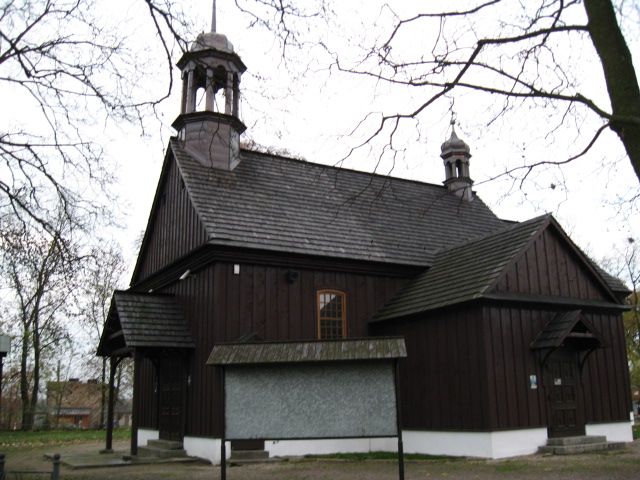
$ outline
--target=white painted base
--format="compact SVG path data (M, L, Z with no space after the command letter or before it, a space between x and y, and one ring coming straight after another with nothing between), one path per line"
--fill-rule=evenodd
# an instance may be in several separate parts
M403 431L404 452L434 455L463 456L497 459L516 456L533 454L547 442L547 428L542 428L492 432L447 432L425 431ZM310 454L326 454L350 452L361 453L376 451L397 452L397 442L395 438L336 439L265 441L265 448L271 456L300 456ZM184 437L184 447L189 455L205 459L214 464L220 464L220 439L197 437ZM630 422L586 425L586 435L606 435L608 440L627 442L633 441ZM145 445L148 439L158 439L158 430L139 429L138 434L138 445ZM226 451L228 459L231 449L228 441Z
M269 451L270 456L300 456L312 454L320 455L324 454L343 453L347 452L352 453L363 453L375 451L397 451L397 440L394 438L364 438L360 439L329 439L307 440L297 440L265 441L265 450Z
M156 430L139 428L137 436L137 446L146 446L149 439L150 440L155 440L159 439L159 430Z
M619 442L633 442L632 423L630 422L617 422L613 423L607 423L586 425L586 435L605 435L608 441Z
M509 431L487 432L447 432L407 431L403 432L404 440L404 452L409 453L418 453L438 455L465 456L497 459L535 453L539 447L545 445L547 440L547 428L536 428Z
M539 447L545 445L547 440L547 428L542 428L495 432L445 432L403 431L403 440L404 452L434 455L465 456L497 459L535 453ZM359 453L375 451L397 452L397 440L393 438L375 439L302 440L270 441L265 442L265 448L273 456L297 456L309 454L327 454L343 452L352 452Z
M188 455L191 456L201 458L209 461L213 464L216 465L220 464L221 456L221 439L198 437L184 437L183 446ZM230 442L226 442L226 457L229 458L231 451Z

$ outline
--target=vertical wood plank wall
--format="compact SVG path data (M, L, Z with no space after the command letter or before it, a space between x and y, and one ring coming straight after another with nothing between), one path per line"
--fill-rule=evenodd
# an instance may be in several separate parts
M140 427L155 428L157 417L157 399L155 394L156 384L155 369L149 360L144 358L137 364L133 368L139 368L140 372L139 376L140 382L138 393L140 402L137 411L139 415L139 420L138 424Z
M546 426L548 416L543 372L540 366L541 353L532 351L529 346L538 333L558 311L553 310L499 307L484 307L485 341L487 348L487 382L489 394L489 416L492 420L490 428L494 430ZM588 357L582 375L582 387L579 402L584 410L586 423L627 421L631 408L623 327L621 315L611 313L591 313L583 311L583 315L602 335L606 343L605 348L599 349ZM532 373L538 376L538 389L530 389L529 377Z
M471 308L456 308L421 316L399 323L389 322L372 326L372 333L379 335L404 335L407 348L407 358L402 360L400 366L402 410L403 427L408 429L425 430L487 430L490 426L490 420L486 413L488 409L488 397L486 379L485 351L481 310Z
M154 218L147 233L148 237L141 264L133 283L138 282L189 252L206 241L205 231L190 200L175 161L171 158L168 168L166 178L159 195Z
M610 300L606 294L586 267L567 247L556 232L548 228L543 233L506 274L497 285L495 291L536 295L556 296L577 299Z
M261 340L269 341L315 339L317 334L316 317L316 292L320 289L336 289L346 292L348 337L368 336L368 320L407 280L394 276L382 276L307 269L294 269L300 276L291 284L287 280L288 267L262 265L240 264L240 275L233 275L233 263L214 263L183 280L158 291L175 294L189 322L192 335L197 345L196 353L191 360L191 382L187 407L187 435L216 436L221 432L220 420L216 416L220 406L219 383L215 368L204 365L215 342L237 341L241 336L256 333ZM146 386L141 394L142 410L153 402L151 390ZM155 428L155 420L146 414L141 420L141 427ZM151 365L145 364L143 370L149 369Z
M487 431L544 427L548 425L546 392L540 362L542 356L529 348L538 333L558 311L548 309L514 308L493 306L450 309L400 322L390 322L372 326L372 333L380 335L405 335L408 357L401 362L401 388L404 428L422 430ZM627 421L631 407L623 326L619 313L586 313L585 318L604 336L607 346L593 353L587 360L582 376L582 390L580 400L587 423ZM529 378L534 373L538 378L538 389L531 389Z

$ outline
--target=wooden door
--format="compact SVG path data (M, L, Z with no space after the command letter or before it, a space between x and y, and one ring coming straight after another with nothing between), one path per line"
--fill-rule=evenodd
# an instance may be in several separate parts
M159 360L158 364L159 368L158 375L158 415L159 435L161 439L167 440L182 441L184 435L186 390L187 381L186 376L186 371L184 359L177 357L167 357Z
M578 354L574 350L562 348L552 353L545 366L545 388L547 393L549 414L548 435L552 437L577 436L585 434L584 415L579 401L581 384L579 376Z

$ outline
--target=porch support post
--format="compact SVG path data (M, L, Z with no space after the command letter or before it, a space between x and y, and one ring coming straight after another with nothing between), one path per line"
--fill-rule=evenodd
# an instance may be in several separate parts
M102 453L112 453L113 451L112 445L113 435L114 414L115 392L115 379L116 371L121 359L112 357L110 357L109 391L108 394L107 422L106 431L106 446Z
M132 456L137 455L138 447L138 436L139 414L139 397L140 367L141 355L135 348L133 352L134 372L134 383L132 405L131 441L130 452Z
M400 386L399 363L398 359L394 359L394 381L395 387L396 409L396 425L397 431L398 453L398 476L399 480L405 480L404 469L404 454L403 447L402 424L402 414L400 392Z

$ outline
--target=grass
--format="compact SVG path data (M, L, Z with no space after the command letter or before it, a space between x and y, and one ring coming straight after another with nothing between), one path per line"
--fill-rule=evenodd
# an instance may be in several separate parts
M382 460L397 460L397 454L392 452L373 451L375 452L355 453L340 453L321 455L305 455L305 458L316 459L333 459L349 461ZM418 454L404 454L405 461L410 460L415 460L437 462L446 462L462 460L465 458L463 457L457 457L430 455Z
M61 445L79 443L102 440L106 438L106 430L42 430L25 432L21 431L0 431L0 449L4 450L8 449L54 445ZM130 429L114 429L113 436L114 440L126 440L130 438Z
M633 436L634 440L639 439L640 437L640 424L637 424L633 426Z

